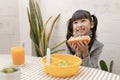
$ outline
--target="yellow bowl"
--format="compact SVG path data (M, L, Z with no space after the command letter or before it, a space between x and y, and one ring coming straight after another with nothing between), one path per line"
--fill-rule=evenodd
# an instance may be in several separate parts
M53 76L58 77L69 77L75 74L76 72L77 74L77 70L78 71L80 66L82 62L82 61L79 57L68 54L61 54L55 53L57 54L52 54L50 60L50 64L46 64L46 56L42 57L41 61L43 65L44 69L45 72ZM58 63L59 65L62 61L63 62L66 61L67 63L67 65L63 66L59 66Z

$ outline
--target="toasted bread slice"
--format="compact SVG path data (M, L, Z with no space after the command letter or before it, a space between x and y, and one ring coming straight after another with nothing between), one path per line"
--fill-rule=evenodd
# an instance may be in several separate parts
M71 43L75 43L81 41L83 41L84 43L84 41L88 43L90 42L90 37L88 36L80 36L78 37L72 37L66 42Z

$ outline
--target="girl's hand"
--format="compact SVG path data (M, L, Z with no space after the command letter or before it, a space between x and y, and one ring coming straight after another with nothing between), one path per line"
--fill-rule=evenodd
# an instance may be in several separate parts
M78 50L76 51L85 52L87 49L88 51L88 43L86 41L82 42L80 41L76 43L78 48Z
M77 49L79 55L80 53L83 58L84 58L88 56L88 43L84 41L85 42L78 41L80 42L77 42L78 50Z
M69 43L67 44L79 54L76 54L80 56L78 57L82 56L83 58L87 56L88 56L88 43L86 41L82 42L84 41L80 41L76 43Z
M68 43L68 44L73 50L77 51L78 49L78 47L76 43Z

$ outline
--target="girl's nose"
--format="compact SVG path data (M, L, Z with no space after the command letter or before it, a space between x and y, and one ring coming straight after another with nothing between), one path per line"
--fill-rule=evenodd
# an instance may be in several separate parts
M82 27L82 24L80 23L78 23L78 27Z

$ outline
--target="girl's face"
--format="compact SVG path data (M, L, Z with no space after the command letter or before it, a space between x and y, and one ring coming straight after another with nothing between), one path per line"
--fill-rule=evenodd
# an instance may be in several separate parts
M78 36L89 35L91 27L92 29L93 27L93 22L90 22L89 19L80 19L73 21L73 31L76 36Z

